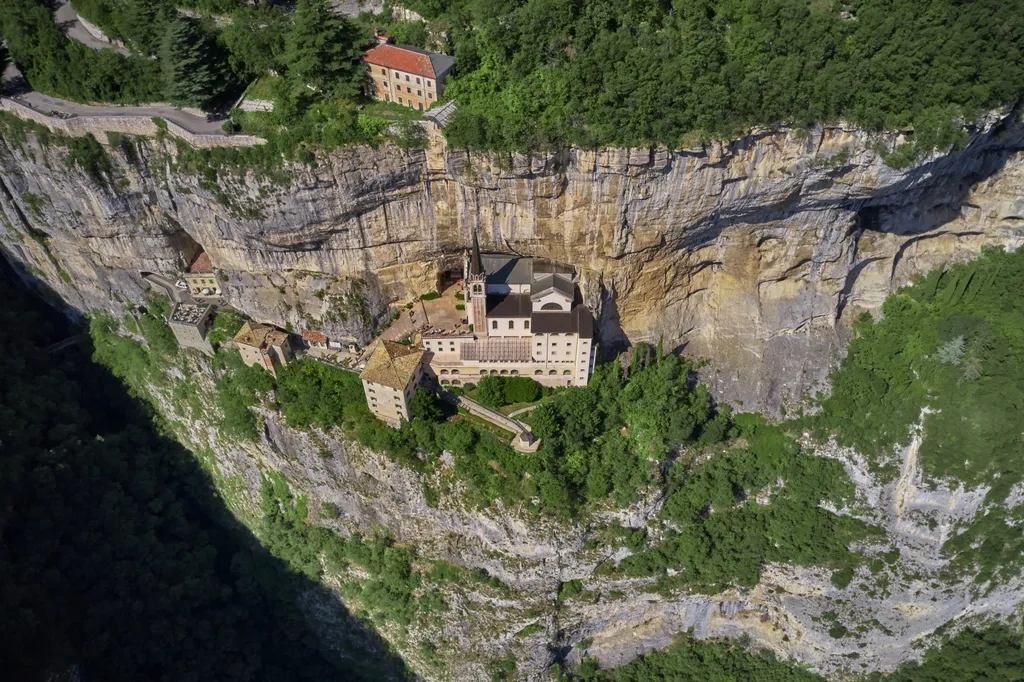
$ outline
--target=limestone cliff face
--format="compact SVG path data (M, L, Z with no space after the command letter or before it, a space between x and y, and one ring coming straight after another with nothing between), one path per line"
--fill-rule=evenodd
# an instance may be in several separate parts
M707 378L724 398L744 401L744 409L773 409L816 385L840 350L848 322L920 271L973 254L984 244L1018 245L1024 225L1024 126L1008 115L974 130L967 148L901 172L885 167L872 147L898 143L840 127L761 133L695 150L582 150L503 160L447 150L437 139L425 150L350 148L275 174L191 172L174 145L158 140L111 140L112 174L101 184L67 162L62 144L6 131L0 142L0 237L5 252L76 308L114 308L142 298L140 271L180 272L183 254L202 244L225 276L230 302L258 319L366 339L392 302L435 288L440 273L457 265L475 229L487 247L558 259L578 266L582 293L599 313L603 343L659 339L709 361ZM657 594L649 579L613 579L592 575L596 565L629 550L587 549L590 529L537 523L514 509L464 510L449 496L430 507L417 476L385 458L328 435L295 431L268 412L264 435L257 444L228 444L197 415L173 415L169 395L162 398L183 442L214 451L216 477L241 519L253 519L262 468L283 471L297 491L310 495L311 519L327 501L337 506L342 517L325 522L343 532L383 525L423 556L486 569L516 591L505 600L468 587L448 595L451 610L410 632L384 631L416 668L435 678L415 647L421 635L445 644L448 679L487 680L486 662L514 652L521 673L539 675L555 658L594 655L606 664L619 664L692 628L698 636L751 636L753 642L832 673L892 668L940 626L1012 613L1024 599L1019 580L977 599L973 585L941 583L943 541L964 520L981 513L983 491L923 490L911 443L898 482L875 482L854 453L830 447L819 454L841 458L859 489L855 511L889 531L886 546L858 548L874 556L899 546L901 559L872 576L863 571L844 589L835 588L822 570L767 566L758 589L717 595ZM619 513L628 526L657 528L657 502ZM558 602L559 581L583 577L589 595ZM212 387L208 361L191 355L183 374ZM856 636L832 638L829 619L837 620ZM437 474L457 486L449 468Z
M502 595L487 594L469 585L445 585L446 612L422 614L406 629L392 623L378 623L382 633L423 678L473 682L490 679L487 664L510 654L516 658L519 677L539 681L555 660L577 663L584 655L598 658L604 667L624 664L641 654L664 647L689 630L696 638L742 638L840 680L854 673L891 670L965 626L1012 618L1024 604L1024 581L1019 577L1000 584L974 584L970 574L950 581L944 542L987 511L987 487L951 489L944 481L925 480L917 460L919 436L893 454L901 473L895 480L879 480L856 452L827 443L815 453L842 461L857 491L849 507L835 512L859 517L885 532L850 549L863 552L866 560L846 587L835 587L829 570L780 564L765 566L758 587L709 595L658 589L654 579L601 575L595 568L630 554L620 543L596 542L601 524L614 519L634 528L646 527L655 538L661 531L658 500L645 500L626 510L601 513L579 525L535 518L516 508L465 509L450 458L431 476L440 498L429 503L419 476L412 471L333 432L301 431L288 427L277 412L262 411L263 435L254 443L228 443L205 415L216 414L210 360L190 353L173 375L190 377L202 387L200 398L208 409L189 415L167 386L152 391L183 443L214 454L206 463L235 514L250 523L259 517L260 483L264 471L283 472L295 492L308 496L310 518L345 534L383 527L426 560L442 559L470 568L482 568L508 586ZM313 604L307 611L328 648L334 627ZM562 581L582 579L585 592L564 600L556 598ZM443 643L439 660L424 660L417 641ZM326 504L334 505L339 517L326 520L319 514ZM1006 503L1014 508L1024 504L1024 495L1016 494ZM326 584L335 585L340 577L328 574ZM361 604L347 600L347 607L356 611ZM836 624L847 634L835 636Z
M448 150L435 134L428 149L348 148L320 158L315 166L291 165L269 174L188 170L172 143L141 139L109 145L114 171L103 186L65 162L65 150L32 136L5 135L0 146L0 208L7 224L6 249L79 308L112 307L118 299L140 298L140 271L179 272L183 253L201 244L226 276L230 302L258 319L366 339L392 303L435 288L440 273L458 265L475 229L484 247L547 257L576 265L583 295L599 314L601 341L607 348L657 338L709 362L706 378L720 397L771 411L815 388L842 347L843 330L860 311L875 309L887 294L921 271L973 254L984 244L1017 245L1024 220L1024 128L1013 114L993 117L974 130L964 150L934 157L906 172L885 167L874 148L892 148L901 139L841 127L756 132L735 141L676 151L649 149L570 150L527 157L501 158Z

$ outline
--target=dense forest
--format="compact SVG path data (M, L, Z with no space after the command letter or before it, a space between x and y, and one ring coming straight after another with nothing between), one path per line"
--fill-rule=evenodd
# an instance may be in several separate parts
M287 4L253 4L228 0L72 0L76 10L128 45L135 57L88 49L64 38L50 17L47 0L7 0L0 8L0 31L7 36L13 57L37 89L73 99L130 102L168 98L177 103L204 106L229 100L243 85L271 70L281 74L268 93L278 103L274 114L236 115L234 125L266 134L281 125L302 129L294 139L330 146L374 139L381 123L356 113L366 78L358 59L380 26L402 41L446 52L455 56L457 72L443 96L459 101L459 112L445 133L455 146L520 152L563 145L691 145L715 137L730 137L754 125L784 122L800 126L846 118L867 129L912 129L908 142L888 158L893 165L906 165L927 151L955 146L963 139L957 125L993 107L1016 102L1024 85L1024 8L1019 0L926 0L586 0L408 0L403 5L421 14L426 21L405 21L368 14L346 18L332 12L326 0L298 0L292 13Z
M9 680L95 679L100 680L301 680L401 678L405 668L372 633L353 618L346 650L321 651L319 633L312 630L295 604L299 594L330 593L274 558L227 511L194 455L165 435L155 414L143 403L129 396L121 383L89 358L89 349L73 346L50 355L44 347L78 331L38 300L0 278L0 451L0 666ZM338 604L339 617L348 618Z

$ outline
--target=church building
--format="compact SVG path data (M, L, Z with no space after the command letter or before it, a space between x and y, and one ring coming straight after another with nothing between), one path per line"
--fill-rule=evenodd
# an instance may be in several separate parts
M589 309L576 299L571 269L545 260L509 254L481 253L475 234L473 248L465 257L463 282L469 328L465 331L436 330L424 334L422 342L428 364L441 385L476 383L485 375L526 376L548 386L585 386L592 372L596 353L593 335L593 319Z

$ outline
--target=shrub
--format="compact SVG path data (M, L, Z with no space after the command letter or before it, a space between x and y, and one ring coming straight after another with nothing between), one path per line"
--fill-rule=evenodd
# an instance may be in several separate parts
M427 293L420 296L420 300L427 301L436 299L440 297L440 292L432 291Z

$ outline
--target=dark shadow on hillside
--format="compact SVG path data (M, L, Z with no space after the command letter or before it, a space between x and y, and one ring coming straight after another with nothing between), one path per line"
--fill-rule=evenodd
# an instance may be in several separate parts
M129 395L122 383L92 359L91 341L48 355L41 349L77 330L52 309L9 281L11 270L0 268L0 442L0 666L7 680L274 680L396 680L411 677L403 663L372 628L350 614L334 592L296 573L270 555L226 507L194 455L161 432L148 405Z

